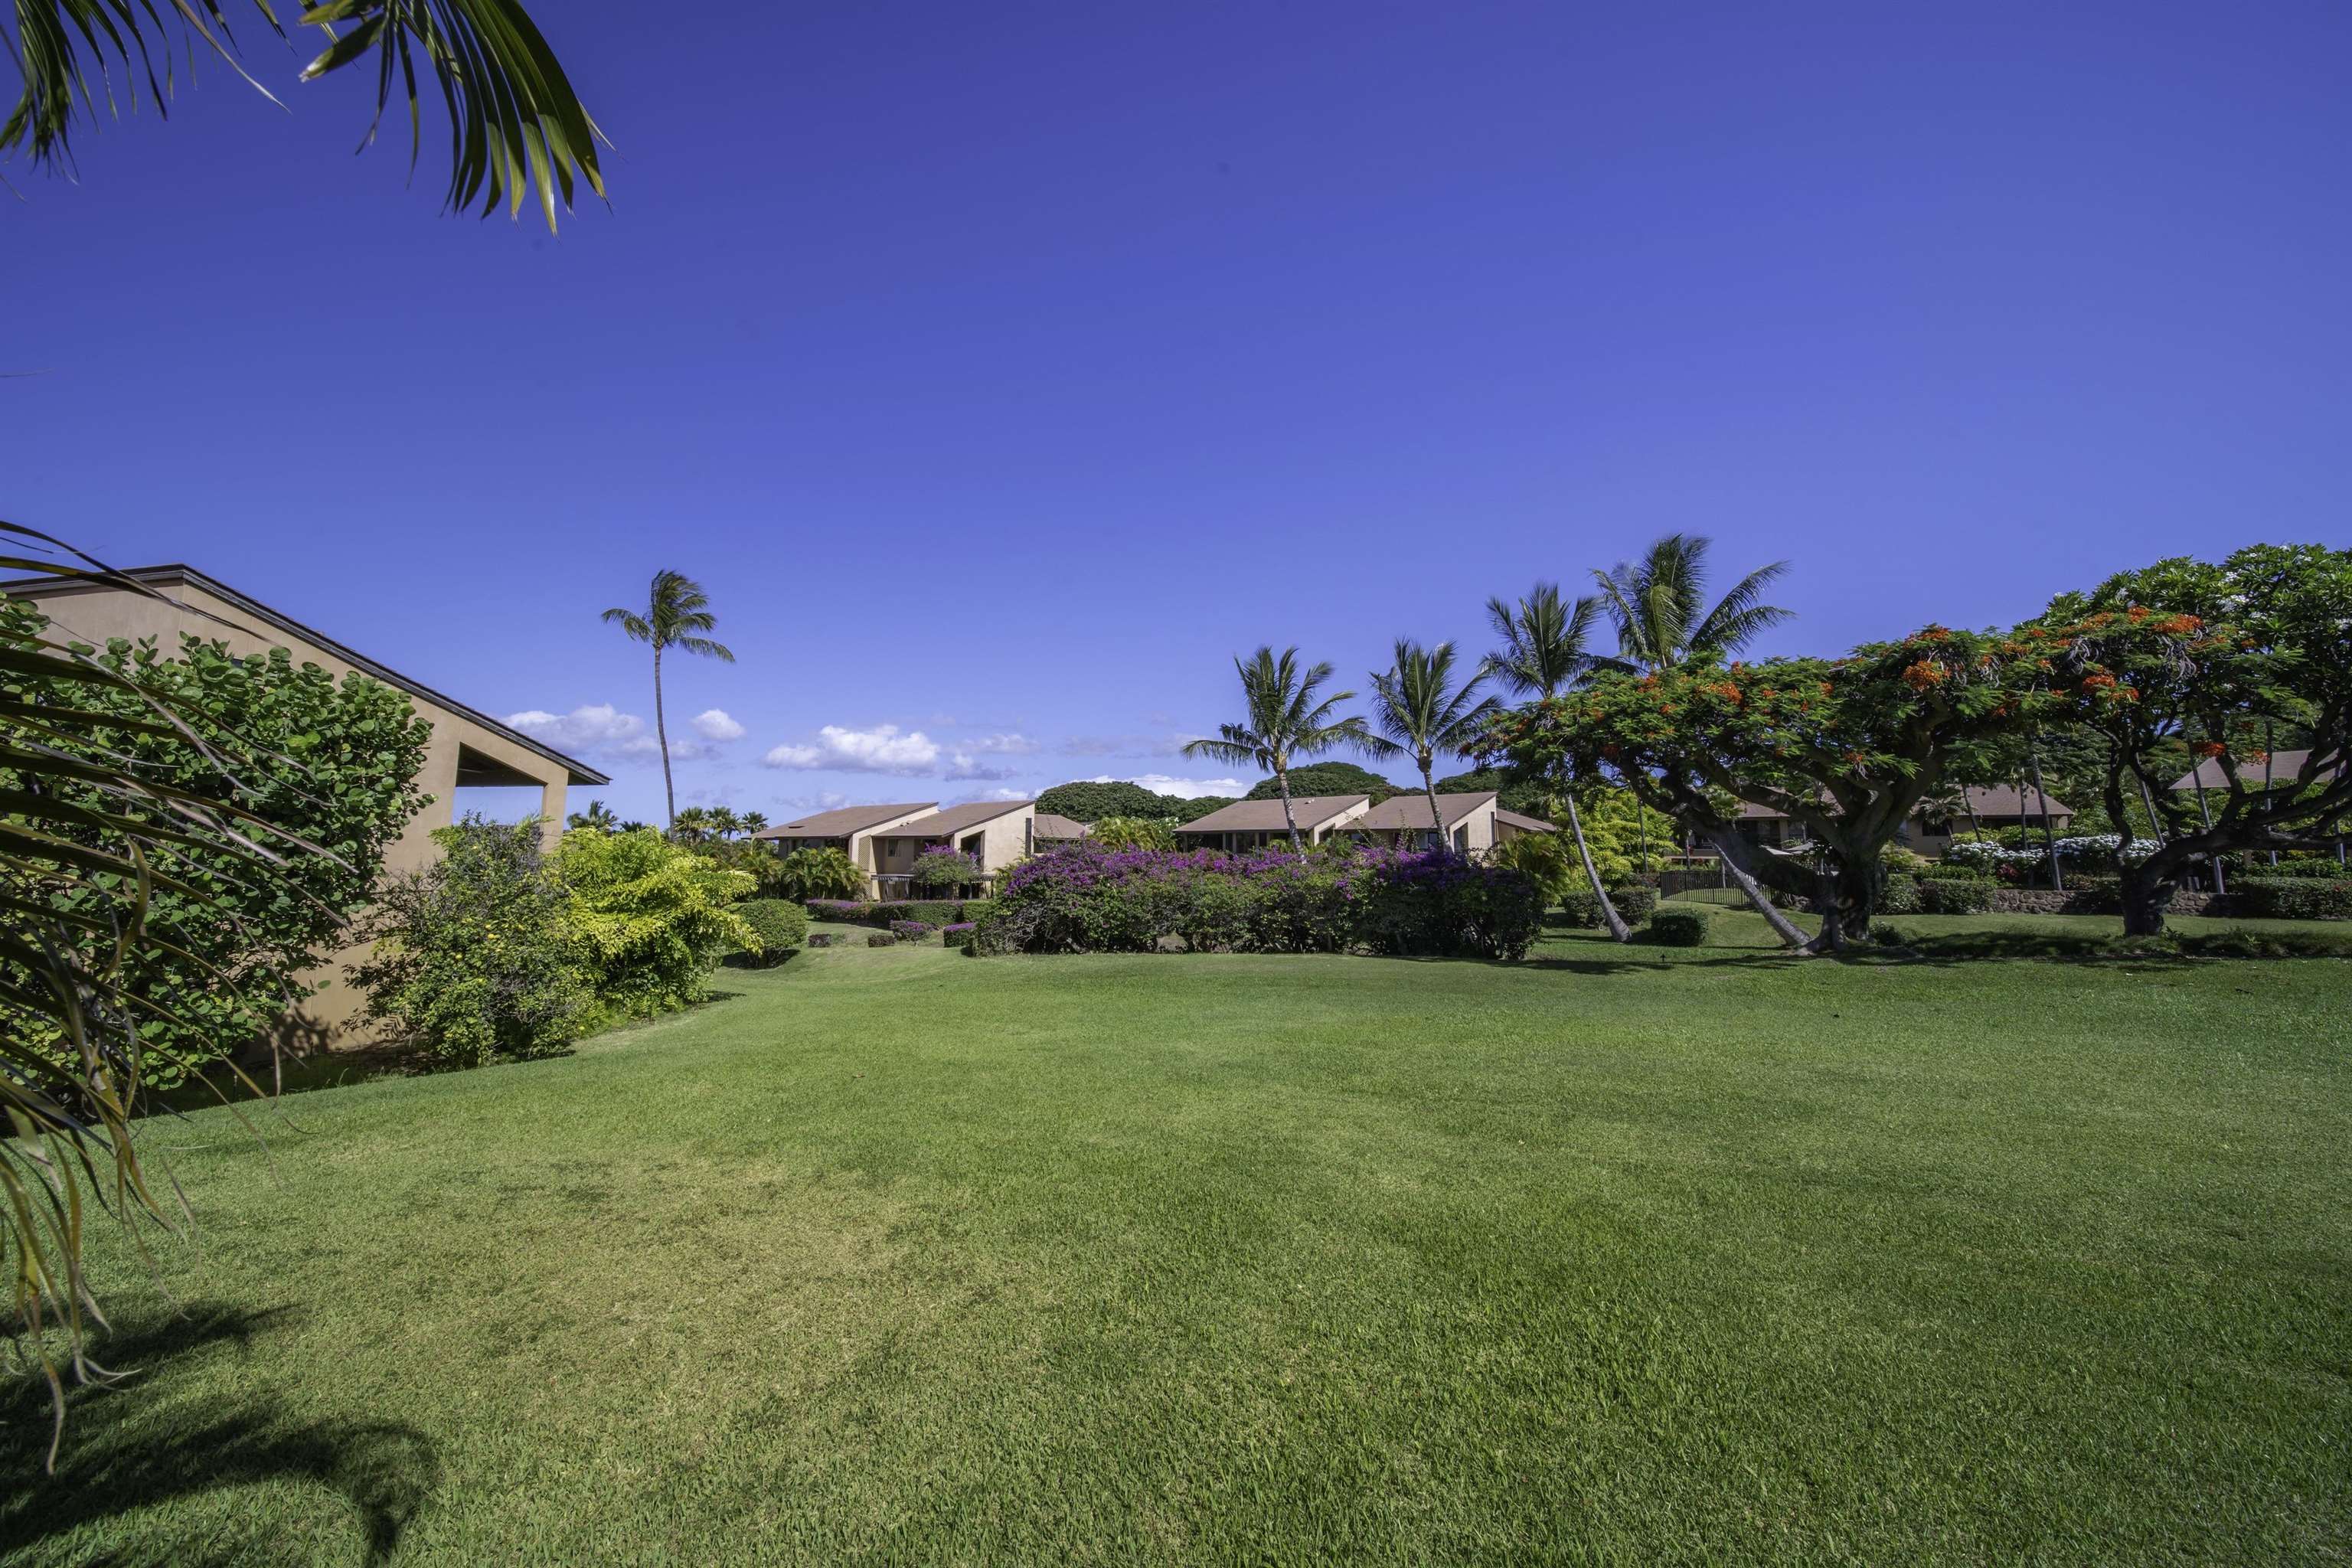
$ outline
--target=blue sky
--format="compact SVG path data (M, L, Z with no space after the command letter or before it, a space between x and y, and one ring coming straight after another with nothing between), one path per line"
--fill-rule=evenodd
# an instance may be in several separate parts
M1711 533L1726 571L1785 557L1794 623L1765 651L1834 649L1929 620L1993 624L2122 565L2263 539L2346 541L2352 340L2346 302L2352 11L2327 5L1601 8L1550 5L754 6L666 36L641 4L543 0L534 8L612 139L612 201L563 227L438 217L437 144L412 187L400 144L354 156L364 84L292 85L293 58L257 43L252 61L290 115L207 64L173 108L83 138L78 184L6 168L8 324L0 378L0 510L127 563L184 559L486 710L528 714L614 773L616 808L657 815L647 658L596 618L671 565L706 583L740 662L675 667L681 796L779 813L845 799L956 799L1088 775L1225 777L1171 752L1233 709L1233 653L1296 641L1359 688L1400 633L1485 647L1483 600L1609 563L1673 529Z

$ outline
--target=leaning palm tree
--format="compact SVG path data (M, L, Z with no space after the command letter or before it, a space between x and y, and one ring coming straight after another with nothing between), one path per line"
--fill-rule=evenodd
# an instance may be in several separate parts
M1410 758L1421 773L1437 844L1444 846L1444 826L1433 784L1433 761L1439 753L1459 756L1474 751L1500 704L1493 698L1476 696L1487 672L1479 669L1457 688L1452 680L1455 649L1450 641L1428 649L1412 639L1399 638L1394 647L1394 662L1389 670L1371 674L1373 721L1382 733L1364 743L1374 755Z
M677 818L669 749L667 745L661 675L664 654L669 647L732 663L735 656L726 647L702 635L715 629L715 616L709 610L709 597L699 584L677 571L664 569L654 574L647 609L643 616L621 606L603 612L602 620L620 625L628 637L652 646L657 738L663 765L668 825L675 826Z
M1793 612L1763 603L1764 591L1789 570L1787 562L1773 563L1748 573L1711 605L1706 603L1706 561L1712 542L1705 536L1673 533L1655 541L1636 563L1620 563L1610 572L1592 572L1619 636L1619 655L1595 661L1601 667L1633 673L1657 673L1690 661L1720 659L1738 654L1765 630L1790 617ZM1717 849L1743 892L1787 945L1804 945L1804 935L1776 909L1746 868L1733 857L1737 847L1717 834ZM1647 864L1646 808L1636 792L1637 825L1645 868Z
M1252 766L1271 773L1276 781L1293 852L1304 855L1288 783L1288 771L1294 763L1345 745L1366 750L1374 740L1360 716L1335 717L1334 709L1356 694L1346 690L1318 701L1318 692L1335 672L1332 664L1322 661L1301 672L1296 646L1277 656L1265 645L1246 662L1237 657L1234 662L1244 689L1245 721L1221 724L1217 737L1192 740L1182 748L1186 757L1204 757L1230 764Z
M1556 584L1539 583L1514 606L1496 596L1488 601L1489 621L1504 646L1487 657L1486 670L1521 694L1548 701L1584 679L1595 663L1586 646L1599 609L1597 599L1586 596L1567 606ZM1606 893L1583 830L1571 779L1562 780L1562 797L1574 842L1604 923L1615 942L1629 942L1633 932Z
M299 8L298 26L319 27L328 46L299 72L305 82L362 61L376 82L376 121L397 97L408 110L413 157L421 147L419 76L427 79L448 110L452 162L445 197L448 208L518 211L533 185L551 230L559 199L569 211L577 180L604 195L596 144L602 138L550 47L517 0L331 0ZM0 21L0 39L22 82L17 102L0 123L0 157L25 149L37 167L72 171L71 133L101 102L115 112L123 99L166 111L173 81L169 68L176 45L193 58L198 39L267 98L278 100L245 71L221 0L19 0ZM257 17L281 38L288 37L269 0L253 0ZM164 12L177 13L178 37L163 19Z

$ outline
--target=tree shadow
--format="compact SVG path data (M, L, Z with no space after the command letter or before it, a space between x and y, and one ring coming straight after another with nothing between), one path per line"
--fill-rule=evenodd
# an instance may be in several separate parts
M296 1418L269 1396L226 1403L212 1394L173 1394L162 1377L172 1362L225 1342L243 1347L280 1315L208 1304L119 1325L95 1343L93 1354L123 1377L119 1382L72 1389L54 1475L44 1471L53 1428L47 1389L37 1376L15 1378L0 1399L0 1559L11 1558L48 1539L141 1509L216 1490L277 1479L308 1481L342 1494L357 1518L366 1543L363 1562L382 1563L439 1482L439 1464L425 1435L401 1423ZM212 1539L189 1538L161 1521L154 1543L110 1548L91 1560L114 1563L226 1564L240 1559L244 1549Z

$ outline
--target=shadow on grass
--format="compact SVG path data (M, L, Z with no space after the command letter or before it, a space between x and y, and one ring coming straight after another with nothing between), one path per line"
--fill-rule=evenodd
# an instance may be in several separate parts
M2223 959L2270 960L2352 957L2352 947L2342 938L2225 931L2210 934L2132 938L2111 935L2016 931L1984 931L1906 938L1900 945L1858 945L1842 957L1842 962L1867 965L1917 965L1955 966L1985 962L2039 960L2081 964L2180 965Z
M206 1305L116 1327L92 1346L96 1357L124 1378L117 1384L72 1389L54 1475L43 1472L53 1428L47 1386L36 1376L14 1378L0 1404L0 1557L7 1560L53 1537L142 1508L218 1489L281 1479L309 1482L341 1493L358 1520L369 1564L388 1560L408 1524L438 1483L439 1466L429 1442L415 1429L396 1423L294 1419L272 1398L249 1398L226 1404L211 1395L173 1395L166 1380L173 1361L226 1342L245 1346L278 1315ZM110 1563L224 1564L241 1560L245 1548L214 1539L159 1539L130 1549L111 1541L86 1559Z

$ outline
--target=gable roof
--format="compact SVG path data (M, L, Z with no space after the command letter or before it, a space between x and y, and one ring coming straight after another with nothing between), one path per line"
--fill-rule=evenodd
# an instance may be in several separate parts
M2206 758L2170 786L2174 791L2191 790L2201 784L2209 790L2225 790L2229 788L2228 776L2219 758ZM2273 788L2297 778L2311 753L2308 749L2273 751L2269 764ZM2241 783L2250 789L2261 789L2263 773L2263 763L2241 762L2237 764ZM2332 768L2323 766L2315 776L2326 780L2341 774L2345 765L2340 759Z
M1055 814L1039 813L1034 817L1033 837L1039 841L1077 840L1091 835L1091 825Z
M1497 822L1525 832L1555 832L1559 830L1555 825L1548 821L1498 807L1496 814Z
M1424 794L1393 796L1345 825L1349 831L1425 831L1431 827L1431 806ZM1482 807L1497 801L1496 791L1458 794L1439 794L1435 798L1444 826L1450 829Z
M116 571L115 574L157 590L183 584L195 587L254 621L307 643L356 671L464 719L565 769L570 784L604 785L611 783L609 776L507 724L394 670L183 563ZM46 599L88 593L126 593L114 584L42 576L0 582L0 594Z
M1970 807L1981 816L2039 818L2043 812L2042 795L2030 789L2021 792L2016 785L2001 784L1990 786L1969 786L1964 791ZM1786 814L1778 809L1743 801L1737 814L1737 820L1770 820L1785 818ZM2047 797L2048 814L2054 819L2070 819L2075 815L2072 807L2053 795ZM1965 810L1956 820L1965 821Z
M1286 828L1283 802L1278 798L1239 801L1175 829L1179 837L1225 832L1283 831ZM1320 826L1370 801L1367 794L1355 794L1326 796L1293 797L1292 807L1301 831Z
M980 802L950 807L877 834L882 837L945 837L1004 816L1034 808L1034 800L1009 802Z
M934 810L936 802L859 805L837 808L762 829L752 837L758 839L845 837L911 815Z

